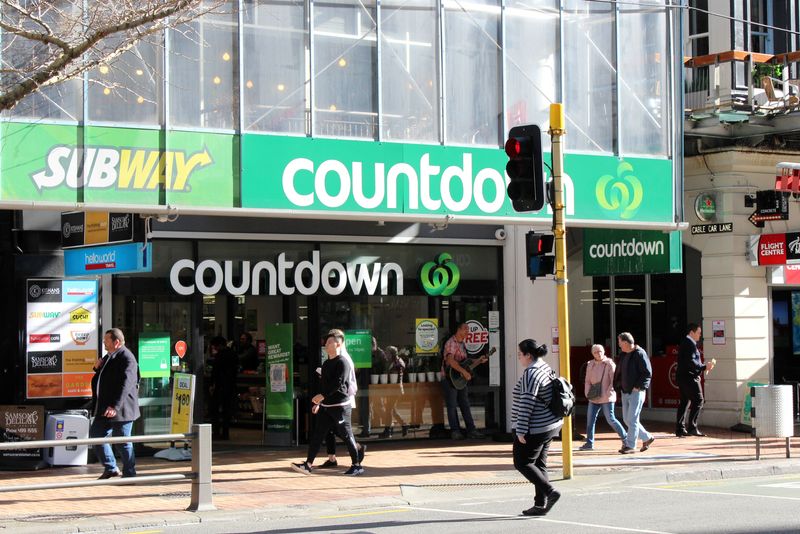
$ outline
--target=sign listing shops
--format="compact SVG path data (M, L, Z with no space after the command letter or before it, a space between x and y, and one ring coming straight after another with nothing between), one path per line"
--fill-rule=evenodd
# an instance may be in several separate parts
M99 342L97 327L98 285L96 280L81 280L29 279L27 283L26 374L26 396L28 398L91 397L91 379L94 374L93 367L98 354Z
M143 225L139 222L141 218L131 213L87 212L66 212L61 214L61 228L62 248L69 248L110 243L132 242L134 238L134 228L137 227L137 234L143 234Z

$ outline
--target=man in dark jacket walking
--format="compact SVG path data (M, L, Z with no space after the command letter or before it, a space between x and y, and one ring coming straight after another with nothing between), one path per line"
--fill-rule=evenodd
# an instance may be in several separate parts
M680 392L680 403L677 411L676 430L676 436L681 437L688 436L705 436L697 427L697 422L704 400L700 379L702 372L713 369L714 361L702 363L701 355L697 345L702 333L701 327L695 323L690 323L687 327L687 335L681 342L678 352L676 378ZM686 412L691 402L687 421Z
M133 423L140 415L138 400L138 385L139 375L138 364L133 354L125 346L124 335L120 329L113 328L105 332L103 344L107 354L98 360L94 366L95 374L91 382L93 395L93 421L90 428L89 437L130 436ZM95 453L104 466L104 472L98 479L106 479L117 476L130 477L136 476L134 451L132 443L123 443L119 449L123 465L122 473L118 470L112 446L108 444L95 446Z
M210 357L209 362L212 366L212 388L209 406L211 419L213 426L214 436L224 440L228 440L236 390L236 383L239 364L237 356L232 349L227 346L225 338L221 336L217 336L211 339L209 346Z
M643 426L640 422L640 417L646 394L652 375L652 370L648 355L640 346L635 345L633 336L627 332L618 334L618 344L622 352L617 370L615 381L622 393L622 400L623 418L627 427L627 434L623 447L618 451L623 454L628 454L636 452L637 438L642 440L641 452L647 451L655 439Z

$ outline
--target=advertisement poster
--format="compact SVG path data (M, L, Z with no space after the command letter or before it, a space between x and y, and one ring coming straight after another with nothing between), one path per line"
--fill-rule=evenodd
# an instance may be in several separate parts
M271 432L290 432L294 416L293 393L293 325L289 323L276 323L266 325L266 345L267 383L266 414L268 435Z
M712 345L725 345L725 320L712 320Z
M171 418L171 433L189 433L193 417L194 395L195 387L194 375L182 373L175 373L173 376L173 388Z
M1 405L0 410L0 441L5 442L35 441L44 439L44 406L28 406ZM21 449L0 451L0 462L6 461L15 462L21 459L38 461L41 457L41 449Z
M751 411L752 406L751 387L764 386L768 385L768 384L757 382L747 382L743 404L743 407L741 415L741 423L745 425L752 426Z
M141 378L151 378L156 377L165 378L169 378L170 372L170 356L171 340L169 332L141 332L139 336L138 355L140 372Z
M438 318L417 318L415 321L415 351L417 354L430 353L439 353Z
M26 395L26 399L73 397L91 397L91 380L94 374L93 366L99 355L101 337L98 332L98 282L93 280L30 279L26 283L27 295L25 347Z
M372 334L371 330L349 330L345 332L345 345L354 363L356 369L372 369L372 364L371 356L372 354Z
M794 291L791 294L792 322L792 339L793 355L800 355L800 292Z

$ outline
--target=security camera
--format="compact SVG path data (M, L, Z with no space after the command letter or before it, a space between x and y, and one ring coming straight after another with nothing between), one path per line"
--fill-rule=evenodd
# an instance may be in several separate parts
M495 232L495 237L496 239L501 241L506 239L507 234L504 228L498 228Z

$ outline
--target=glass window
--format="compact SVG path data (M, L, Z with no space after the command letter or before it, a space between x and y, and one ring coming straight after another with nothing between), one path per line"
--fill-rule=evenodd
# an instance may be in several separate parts
M438 20L435 0L389 0L382 3L381 20L382 116L382 134L385 139L392 140L436 141L439 137L439 85L437 72L438 46Z
M545 128L549 121L549 104L558 101L559 73L559 52L558 39L559 13L557 5L551 0L511 0L506 3L505 34L505 59L506 93L505 114L508 127L529 124L538 124ZM544 135L543 139L545 151L549 149L550 136ZM532 24L538 29L534 32L530 31Z
M159 33L139 42L109 64L102 64L89 72L88 101L88 116L90 121L99 122L118 122L132 124L158 125L160 121L161 98L163 81L163 34Z
M277 1L267 0L247 0L244 4L244 58L243 89L244 107L243 114L243 130L296 133L310 133L307 121L309 78L307 55L308 49L308 31L306 25L305 1L299 0Z
M81 111L81 90L82 79L78 78L43 87L19 101L10 111L2 113L8 116L41 119L52 119L76 121L80 119ZM0 76L2 92L7 94L10 88L23 81L30 79L30 68L51 60L57 56L59 49L54 46L49 46L2 31L0 38L1 47L0 62L2 69ZM68 34L69 24L80 17L80 3L71 3L64 6L39 6L39 13L43 21L51 27L56 34ZM0 12L5 23L14 26L18 26L34 32L42 29L27 17L21 16L19 12L5 5ZM50 2L47 4L59 4L59 2Z
M623 119L620 135L620 152L624 155L632 154L663 155L669 154L671 96L667 77L668 73L667 22L665 9L637 6L621 5L619 19L619 33L623 36L622 46L635 48L639 53L633 54L621 53L619 60L619 74L620 84L618 98L620 114Z
M497 146L499 142L500 84L499 10L496 1L490 0L469 3L446 0L445 5L445 22L446 130L446 141L453 144L476 144Z
M584 0L567 0L563 14L564 26L564 42L570 45L565 48L564 99L568 133L566 139L567 147L572 150L611 153L614 149L616 110L614 104L615 90L614 31L614 5Z
M376 49L376 11L373 2L357 2L350 0L331 0L314 4L314 134L326 136L376 138L376 81L375 68L377 64Z
M234 82L238 71L238 52L236 48L237 20L236 5L234 1L225 5L215 12L190 23L170 31L169 100L169 125L174 126L227 129L233 129L236 125L234 119L238 104L238 88Z

